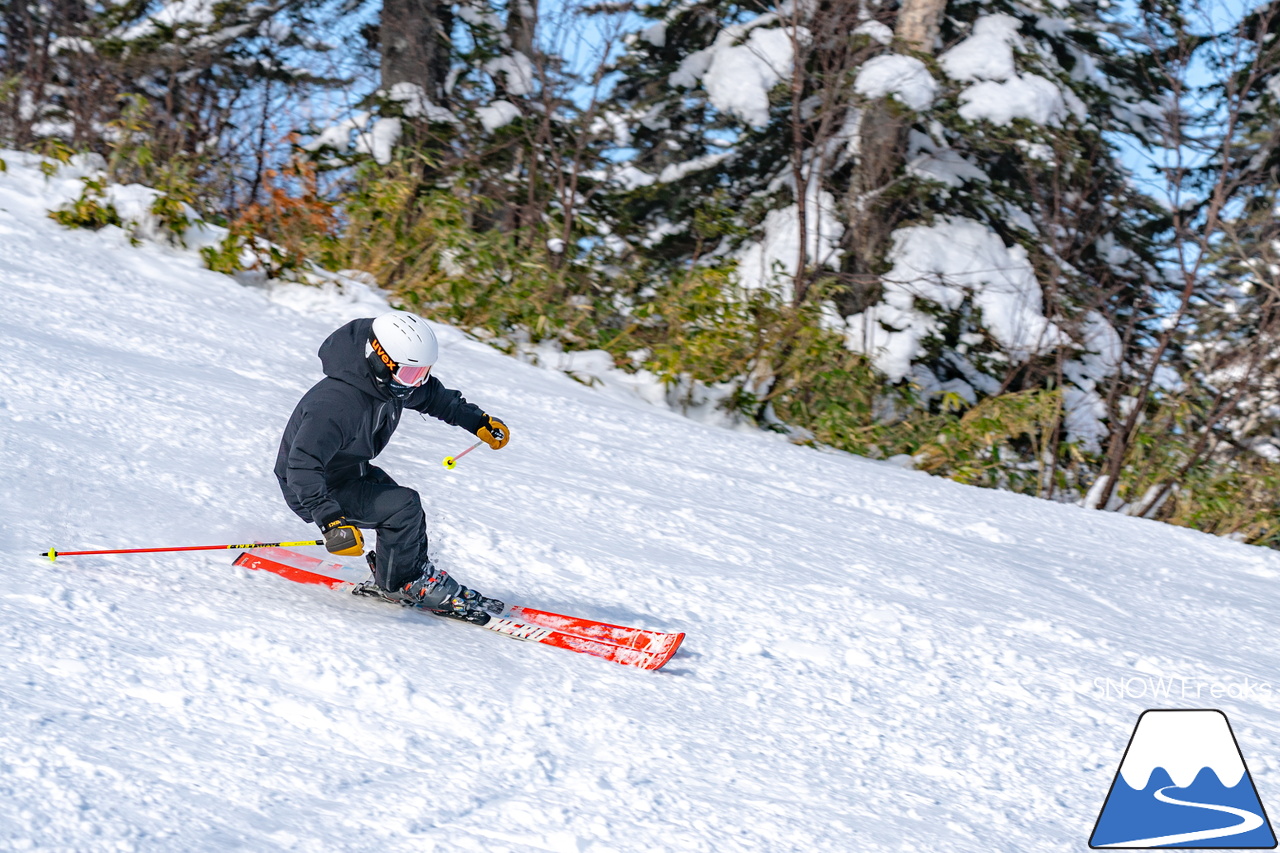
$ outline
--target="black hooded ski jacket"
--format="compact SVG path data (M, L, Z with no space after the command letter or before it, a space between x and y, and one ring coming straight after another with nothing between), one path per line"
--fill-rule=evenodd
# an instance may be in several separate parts
M354 320L334 331L317 351L326 376L302 397L292 414L281 441L274 471L289 507L304 520L322 525L345 514L330 492L333 485L364 476L368 462L386 447L406 407L475 433L485 424L483 410L467 402L458 391L446 388L434 375L401 400L376 380L367 361L365 348L370 337L373 318Z

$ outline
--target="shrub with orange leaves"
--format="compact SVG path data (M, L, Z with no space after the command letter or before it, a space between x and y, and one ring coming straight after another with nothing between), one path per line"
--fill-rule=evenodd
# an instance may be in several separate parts
M232 232L249 238L250 244L258 246L257 255L268 276L275 277L286 271L300 268L315 249L337 239L341 226L334 203L322 197L315 164L295 153L283 169L266 169L261 180L267 200L251 204L231 225ZM290 141L297 145L296 134L291 134Z

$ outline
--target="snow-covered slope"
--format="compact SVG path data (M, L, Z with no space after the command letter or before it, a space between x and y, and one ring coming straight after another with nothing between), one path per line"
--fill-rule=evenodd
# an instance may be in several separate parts
M340 321L386 309L375 297L292 286L265 292L203 270L189 252L58 228L42 212L77 186L46 180L11 154L0 184L0 658L0 850L509 850L514 851L1083 850L1138 713L1146 707L1219 707L1228 712L1264 803L1280 803L1280 703L1274 605L1280 555L1185 530L968 487L839 453L795 447L775 435L706 427L607 387L601 390L514 360L441 326L440 377L513 426L512 444L498 453L481 448L448 473L439 462L472 438L438 422L407 417L381 464L425 495L438 563L503 600L689 634L681 653L659 674L636 671L231 567L231 553L41 559L40 550L239 542L315 536L287 510L269 473L279 433L299 395L319 377L315 348ZM1156 675L1181 678L1168 699L1134 694Z

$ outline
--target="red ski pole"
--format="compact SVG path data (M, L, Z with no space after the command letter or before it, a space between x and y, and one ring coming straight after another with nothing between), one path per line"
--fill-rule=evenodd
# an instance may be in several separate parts
M479 441L454 456L448 456L442 461L442 465L447 469L452 470L456 465L458 460L484 443L483 441Z
M102 555L171 552L211 550L247 550L270 547L293 547L325 544L323 539L288 542L193 546L128 549L65 551L50 550L40 554L54 562L58 556Z

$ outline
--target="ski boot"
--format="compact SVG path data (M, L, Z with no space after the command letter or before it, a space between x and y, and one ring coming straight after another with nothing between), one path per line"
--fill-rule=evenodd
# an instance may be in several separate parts
M433 614L462 620L481 625L488 623L491 614L501 613L506 607L500 600L484 597L477 592L459 584L444 571L437 569L429 560L422 565L423 572L420 577L393 591L383 590L372 579L356 585L352 590L353 594L375 596L390 601L427 610ZM372 572L375 568L376 560L373 551L365 555Z
M500 614L505 608L505 604L497 599L488 598L460 584L444 571L436 568L428 561L420 578L407 584L394 594L402 597L405 603L428 611L434 614L483 625L489 621L492 614Z

